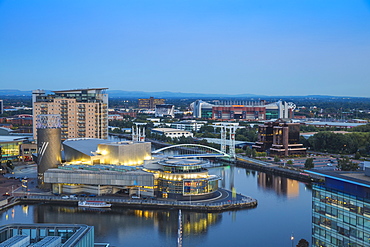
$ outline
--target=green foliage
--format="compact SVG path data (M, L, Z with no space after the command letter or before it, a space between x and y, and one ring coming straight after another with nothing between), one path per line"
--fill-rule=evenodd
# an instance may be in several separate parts
M252 149L251 153L251 157L254 158L257 156L257 153L255 149Z
M304 239L300 239L297 245L295 246L298 247L309 247L309 242L308 241Z
M289 165L293 165L293 161L292 160L288 160L287 163Z
M306 169L310 169L314 168L314 165L313 158L307 158L304 164L304 168Z
M370 137L370 132L342 134L330 132L320 132L310 137L308 140L312 148L312 150L322 152L338 153L347 154L352 154L359 150L361 155L369 155Z
M210 133L215 132L215 128L209 125L204 125L200 128L199 132L205 133L203 132L208 132Z
M249 157L251 157L252 152L252 148L250 147L246 147L245 151L245 155Z
M266 157L267 155L267 153L265 152L256 152L256 157Z
M16 115L25 114L32 115L32 110L19 110L15 111L4 111L3 114L0 114L0 117L10 117Z
M130 120L111 120L110 122L109 120L109 125L115 127L126 128L130 128L135 124Z
M237 129L236 132L236 137L235 137L237 141L244 141L253 142L257 141L258 136L257 129L255 128L250 127L246 127L246 128Z
M357 163L353 163L348 157L344 157L344 158L337 159L338 163L337 168L341 170L342 171L356 171L359 167Z
M356 152L354 158L358 160L359 159L361 158L361 154L358 152Z
M300 125L300 132L318 132L319 130L320 129L312 125Z
M357 132L370 132L370 124L365 124L367 125L361 125L353 128L348 131Z
M274 162L280 162L280 158L277 156L274 157Z

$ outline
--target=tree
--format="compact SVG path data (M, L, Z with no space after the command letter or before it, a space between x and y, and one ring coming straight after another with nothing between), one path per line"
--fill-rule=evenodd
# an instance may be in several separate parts
M304 164L304 168L306 169L310 169L314 168L313 158L307 158Z
M309 247L309 242L307 240L303 239L302 239L300 241L299 239L298 245L297 243L296 247Z
M247 146L245 150L246 152L245 151L246 156L251 157L252 152L252 148L248 147Z
M289 165L293 165L293 161L292 160L288 160L287 163Z
M280 158L277 156L274 157L274 162L280 162Z
M342 171L356 171L359 167L357 163L353 163L349 158L350 157L343 157L345 158L337 159L338 165L336 167Z
M257 153L255 149L252 149L251 153L251 157L254 158L257 156Z
M361 158L361 154L358 152L356 152L354 158L357 160Z

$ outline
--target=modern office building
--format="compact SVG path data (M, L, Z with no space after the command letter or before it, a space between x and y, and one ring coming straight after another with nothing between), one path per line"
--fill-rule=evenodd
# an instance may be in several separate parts
M365 168L365 174L363 171L349 172L338 172L308 171L309 172L323 177L323 182L314 184L312 194L312 246L323 246L327 247L348 246L355 246L359 247L370 246L370 180L368 168Z
M198 118L211 118L217 120L247 120L251 121L256 120L266 120L282 118L293 118L293 112L295 108L295 104L291 102L279 101L271 103L267 103L264 100L260 101L226 101L218 102L218 104L211 104L200 100L196 100L198 101L193 102L190 106L193 111L193 117Z
M193 137L193 133L189 131L182 130L170 128L153 128L151 131L152 133L166 136L167 137L173 138L188 137Z
M38 115L45 114L59 114L61 117L61 139L64 140L71 138L81 138L86 137L93 138L108 139L108 97L106 93L106 88L93 88L91 89L82 89L59 91L53 91L54 94L46 94L44 90L34 90L32 95L33 109L33 128L34 138L37 139L36 124L36 119Z
M35 151L36 146L33 142L31 137L27 136L6 135L8 136L0 136L0 153L1 163L6 163L7 160L12 161L18 161L23 159L22 145L26 145L24 147L25 149L29 148L29 150ZM30 153L28 153L28 156L30 156Z
M32 142L25 142L21 144L20 149L20 153L19 160L23 162L26 162L33 161L33 156L31 155L37 153L37 147L36 143Z
M190 104L190 108L193 112L193 117L197 118L210 119L212 118L212 108L214 105L204 101L200 100L196 100L196 101Z
M165 99L156 99L153 97L148 98L150 99L138 99L138 108L143 109L150 109L154 110L154 109L156 105L160 105L165 104Z
M302 147L304 145L299 143L300 132L300 128L299 123L293 123L288 119L278 119L277 121L271 122L266 122L262 125L258 125L258 141L252 146L256 151L261 152L268 152L272 156L279 156L302 155L306 155L306 148Z
M174 118L175 116L174 105L168 104L162 104L160 105L156 105L155 108L155 117L167 117Z
M185 120L181 121L173 123L170 124L170 128L171 128L188 131L193 131L198 132L202 126L203 126L208 122L204 121L188 120Z
M0 226L0 246L3 247L47 247L94 247L94 227L92 226L72 224L10 224L6 225Z

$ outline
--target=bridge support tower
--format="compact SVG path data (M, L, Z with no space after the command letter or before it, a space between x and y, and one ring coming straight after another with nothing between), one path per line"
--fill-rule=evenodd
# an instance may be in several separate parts
M217 128L221 128L221 151L229 154L230 156L231 157L235 159L236 158L235 147L235 135L238 124L239 123L222 122L218 122L213 124L213 127ZM227 134L229 134L229 139L227 138ZM228 153L227 150L227 146L229 146Z

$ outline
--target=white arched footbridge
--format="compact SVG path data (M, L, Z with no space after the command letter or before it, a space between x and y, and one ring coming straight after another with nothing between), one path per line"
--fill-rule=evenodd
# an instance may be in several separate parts
M197 144L177 144L179 145L174 145L158 149L152 152L153 154L157 154L166 151L176 150L172 155L170 151L168 156L175 158L195 158L199 157L202 158L213 157L222 158L220 157L230 158L230 155L217 149L208 146Z

